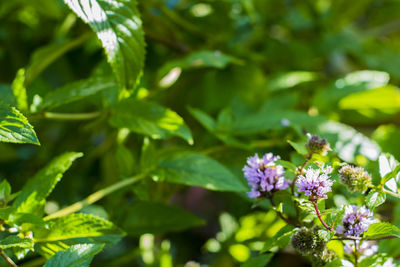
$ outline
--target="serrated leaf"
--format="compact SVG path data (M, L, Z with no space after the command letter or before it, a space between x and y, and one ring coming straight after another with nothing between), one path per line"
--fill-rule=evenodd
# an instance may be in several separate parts
M189 129L182 118L175 112L157 104L134 99L125 99L112 108L112 114L109 121L112 126L120 128L127 128L131 131L149 136L155 139L166 138L173 136L177 136L182 138L192 145L193 140Z
M247 190L247 187L234 175L225 167L213 159L200 154L185 152L181 152L161 157L158 163L158 167L155 171L154 175L167 182L203 187L211 190L222 191L238 191L242 192Z
M83 243L102 243L111 245L117 243L125 234L111 222L101 218L88 214L77 213L46 221L49 225L48 229L44 228L37 229L34 233L34 241L40 253L48 257L53 255L58 251L67 249L72 245Z
M43 97L42 101L38 107L39 110L48 109L52 109L56 107L87 98L91 96L105 92L117 87L117 85L115 81L109 78L100 77L96 77L71 83L50 92Z
M143 31L136 0L95 0L91 1L81 0L64 0L67 5L85 22L95 31L105 51L109 62L116 76L120 90L128 90L134 88L138 80L144 64L145 52L145 44Z
M381 222L379 223L375 223L369 226L368 230L364 233L364 238L369 239L378 239L390 236L394 236L400 238L400 230L395 226L389 223L385 222Z
M15 212L26 213L32 213L36 214L41 215L39 207L43 206L45 202L45 198L50 194L55 186L60 180L64 172L69 169L73 161L77 158L81 157L83 153L70 152L61 155L54 159L47 166L41 170L31 179L27 182L13 203L12 207L15 209Z
M386 198L386 194L383 191L374 189L370 191L366 197L366 204L368 208L372 210L374 209L385 202Z
M88 267L93 259L94 256L100 252L101 252L104 246L103 244L78 244L72 246L68 249L64 251L60 251L56 253L53 257L48 260L44 266L45 267L50 267L54 266L61 267Z
M39 141L33 128L29 123L27 119L15 108L7 105L0 102L0 142L23 143L29 143L33 144L40 145Z
M135 202L132 206L128 207L123 224L123 229L125 229L129 235L138 236L145 233L159 234L160 233L181 231L193 227L204 225L205 221L186 211L176 206L165 205L161 203L145 202Z
M0 240L0 249L5 249L17 247L20 248L29 249L33 249L33 246L34 244L32 240L27 238L21 238L15 235L12 235Z

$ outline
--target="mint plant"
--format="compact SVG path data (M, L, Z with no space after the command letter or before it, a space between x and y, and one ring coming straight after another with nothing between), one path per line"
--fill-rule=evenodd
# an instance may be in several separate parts
M379 252L379 243L372 243L380 240L400 238L400 230L395 226L378 218L371 210L385 202L386 194L400 196L384 189L389 177L396 176L400 165L384 155L380 156L381 183L377 185L371 184L371 175L362 168L349 165L346 163L332 162L329 157L320 157L327 154L330 147L326 140L314 135L307 134L308 140L304 145L304 150L299 143L293 143L293 147L305 158L304 163L296 167L290 162L281 161L279 156L274 156L270 153L265 154L261 159L256 155L247 159L247 165L242 169L251 189L247 196L258 200L268 199L281 219L293 228L290 232L291 238L283 246L290 245L303 256L309 257L314 266L365 266L369 265L380 266L396 266L388 255ZM350 195L346 205L331 205L325 209L321 209L329 198L335 198L334 182L344 184L350 192L357 192L363 195L363 202L361 206L356 199ZM274 200L274 194L281 190L289 191L288 185L291 184L290 194L277 207ZM296 216L286 213L281 204L291 201L296 211ZM285 172L294 172L291 181L284 177ZM336 171L336 180L332 177ZM270 250L269 245L263 251ZM277 232L277 239L282 233ZM384 170L391 167L390 172ZM285 171L283 164L287 167Z

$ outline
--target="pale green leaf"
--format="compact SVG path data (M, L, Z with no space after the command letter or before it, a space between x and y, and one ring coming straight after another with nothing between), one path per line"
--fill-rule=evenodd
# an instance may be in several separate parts
M247 188L238 177L234 175L224 166L213 159L203 155L194 153L184 152L182 153L177 153L161 157L158 163L158 167L155 171L155 176L158 176L159 178L168 182L203 187L211 190L224 191L238 191L242 192L247 190Z
M16 106L20 111L25 112L28 110L28 103L26 90L25 85L25 69L19 69L14 80L11 85L14 97L15 97L16 102Z
M54 256L47 261L44 267L50 267L54 266L61 267L86 267L90 266L90 264L94 256L100 252L101 252L104 246L103 244L78 244L72 246L66 250L57 252Z
M109 121L112 126L120 128L127 128L132 131L138 133L150 136L154 139L167 138L171 136L177 136L182 138L192 145L193 140L189 129L182 118L175 112L157 104L133 99L125 99L118 103L112 110L112 114Z
M0 142L23 143L29 143L33 144L40 145L39 141L33 128L29 123L27 119L15 108L7 105L0 102Z
M41 214L40 207L45 204L45 199L52 191L55 186L60 180L64 172L69 169L73 161L77 158L81 157L83 153L69 152L57 157L50 162L46 167L41 170L31 179L27 182L23 188L18 196L13 203L13 207L16 212L25 213L30 213Z
M389 223L385 222L381 222L379 223L375 223L369 226L368 230L364 233L364 238L369 239L378 239L391 236L396 236L394 237L400 238L400 230L395 226Z
M67 5L85 22L95 31L106 53L108 61L111 65L117 79L120 89L132 89L136 85L144 64L145 52L145 45L141 19L140 18L136 0L95 0L91 1L81 0L64 0Z
M371 210L375 209L376 207L384 203L386 199L386 195L383 191L379 191L374 189L370 191L366 197L366 203L367 207Z
M15 235L11 235L1 240L0 241L0 249L5 249L19 247L17 248L32 249L34 244L32 240L33 239L25 238L21 238Z

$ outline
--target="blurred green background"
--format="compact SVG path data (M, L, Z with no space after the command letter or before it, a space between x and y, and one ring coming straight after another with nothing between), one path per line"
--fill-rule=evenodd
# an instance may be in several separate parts
M0 143L0 177L7 178L15 189L19 189L40 168L55 156L67 151L82 151L85 155L66 175L50 197L52 201L48 209L66 206L97 190L138 172L143 143L150 142L157 153L173 149L191 150L212 157L222 163L239 177L246 158L255 153L273 152L285 159L297 160L286 140L300 140L308 132L327 138L340 159L366 167L377 178L376 160L381 151L390 153L400 160L399 116L400 106L400 0L361 0L352 2L341 0L284 0L280 1L264 0L141 0L139 4L147 44L145 67L141 81L133 93L139 98L156 102L173 110L183 117L192 132L194 144L190 145L180 139L150 140L136 134L120 139L119 132L109 127L104 117L82 121L61 121L41 118L40 114L27 115L42 145L19 145ZM113 194L85 211L110 218L117 225L129 230L134 200L142 199L178 205L208 222L203 226L184 231L144 234L133 231L121 242L95 258L94 266L193 266L186 262L193 261L212 266L238 266L262 247L261 241L273 236L282 226L275 213L258 208L254 209L245 195L207 191L196 187L184 187L148 180L129 190ZM98 74L112 74L96 35L59 0L1 0L0 8L0 94L4 101L13 101L11 86L21 68L26 68L26 81L29 103L66 84ZM101 94L55 108L54 112L77 113L108 110ZM310 266L289 248L274 255L269 266ZM378 209L384 217L400 226L400 222L392 210L399 210L396 200L391 200ZM400 250L388 243L385 249L394 257L400 256Z

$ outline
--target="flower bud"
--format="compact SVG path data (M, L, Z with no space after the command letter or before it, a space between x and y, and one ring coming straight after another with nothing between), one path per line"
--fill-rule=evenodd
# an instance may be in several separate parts
M316 226L310 229L305 227L298 228L296 232L292 235L291 242L292 246L300 253L303 255L320 256L323 254L326 244L326 243L318 234L319 227Z
M349 165L344 165L339 171L340 176L341 178L341 182L347 186L352 192L359 192L364 193L368 188L371 184L371 176L362 168Z
M327 153L327 151L331 151L332 149L331 150L329 143L325 140L327 139L320 139L320 137L316 135L312 135L308 133L307 132L308 141L305 146L310 154L315 154L326 155Z

